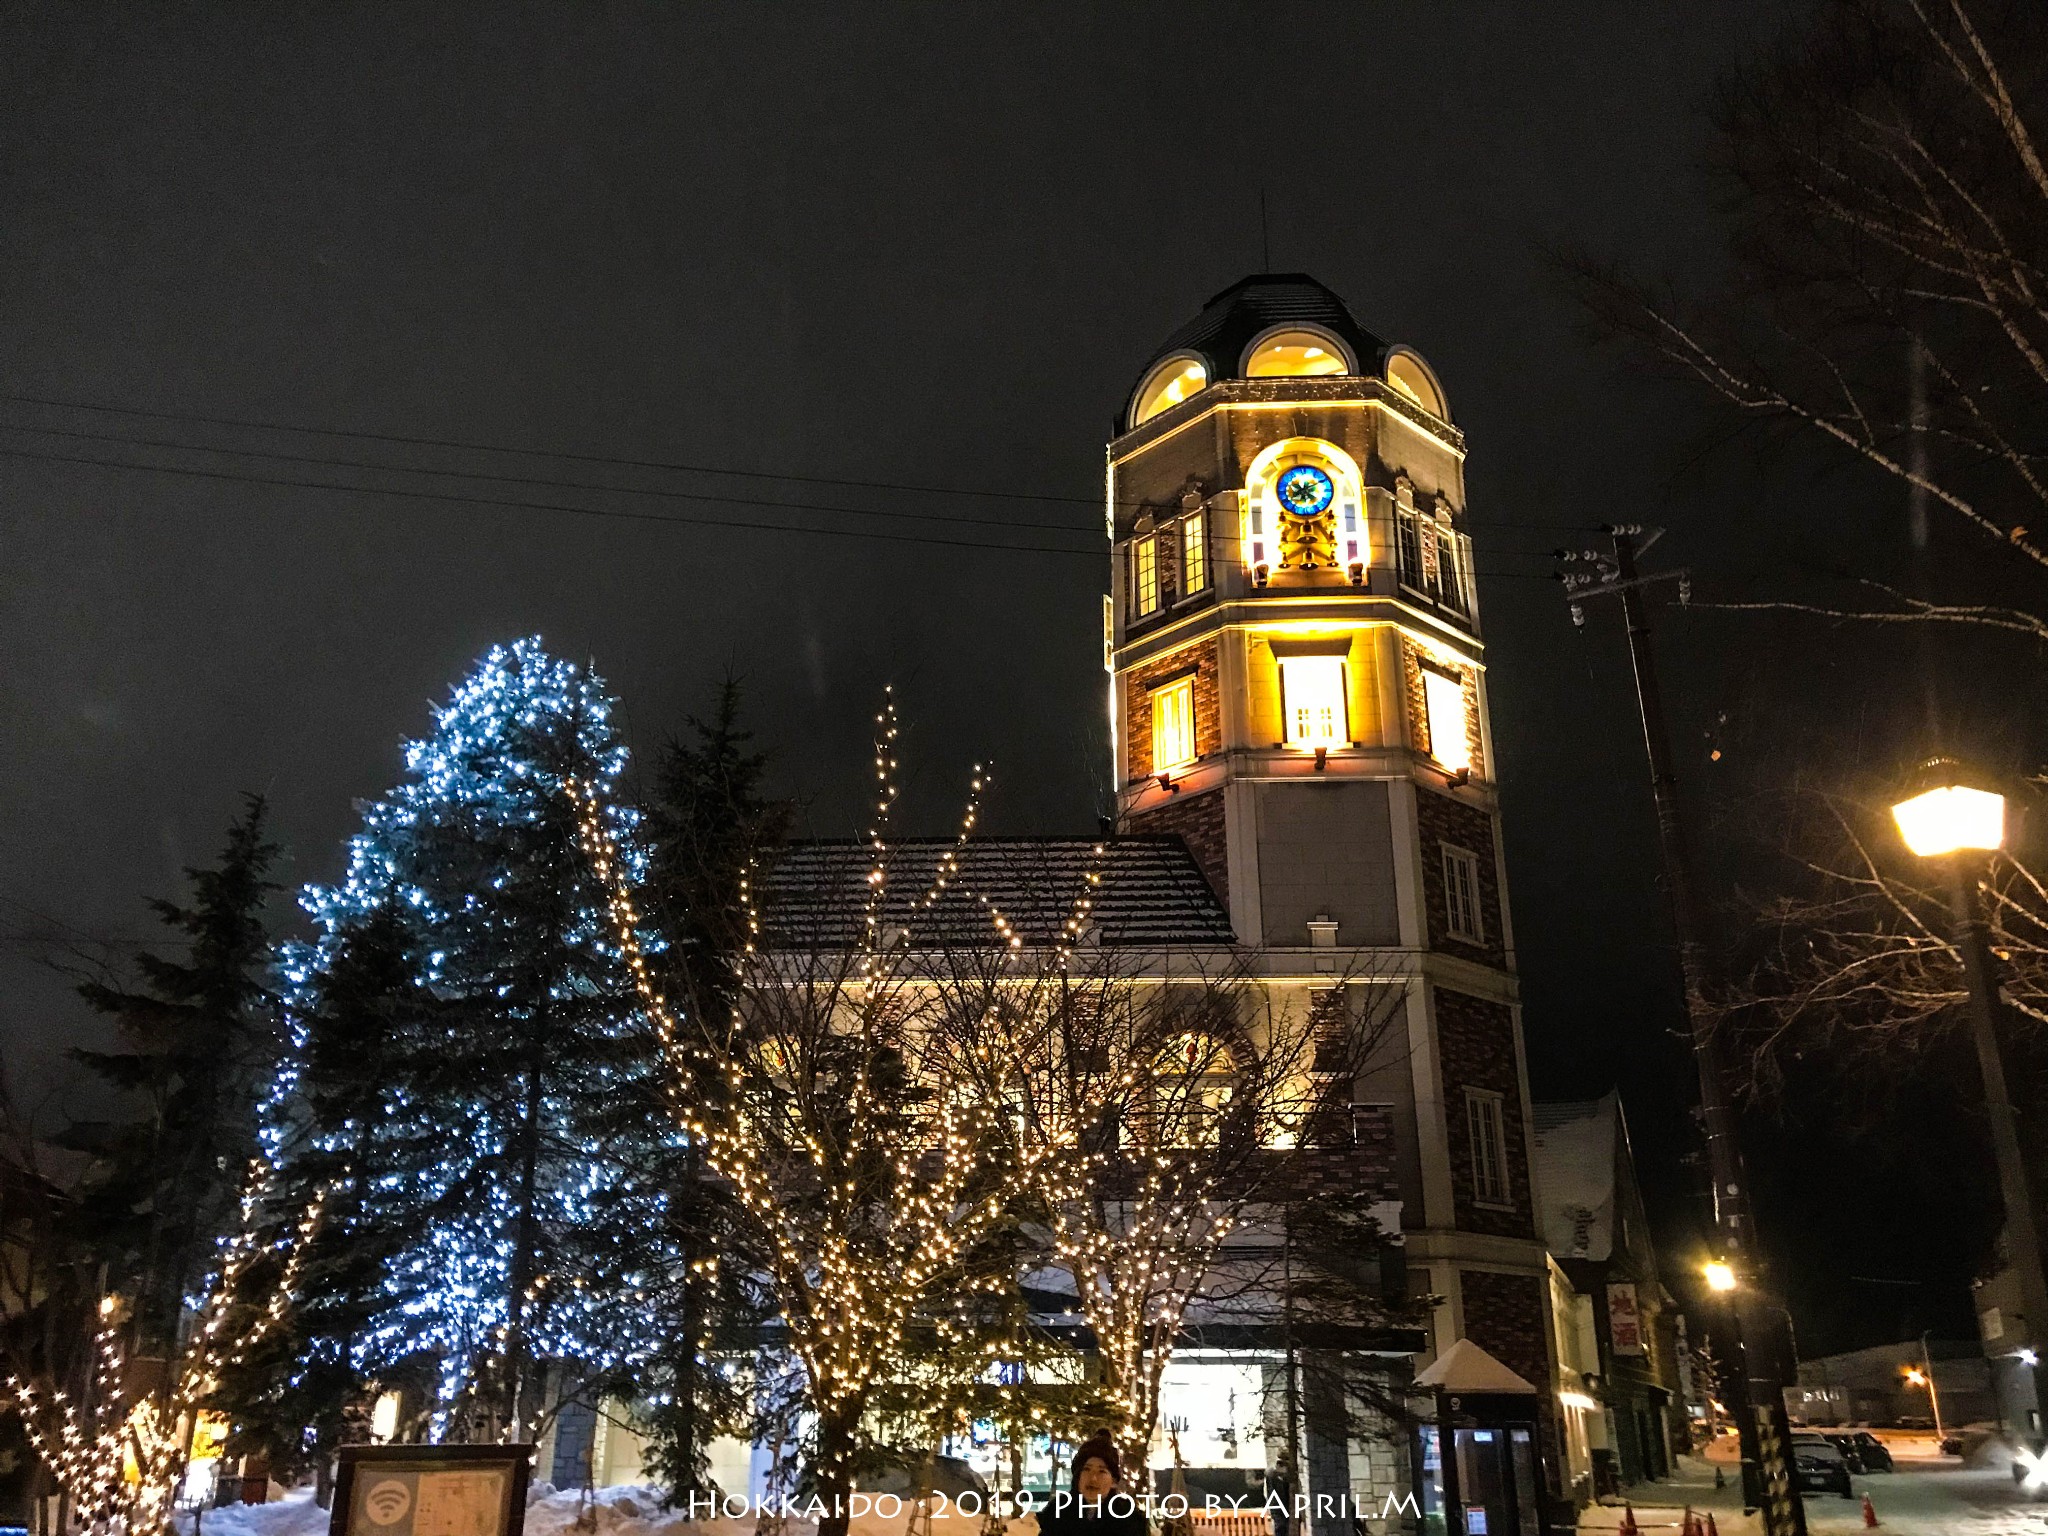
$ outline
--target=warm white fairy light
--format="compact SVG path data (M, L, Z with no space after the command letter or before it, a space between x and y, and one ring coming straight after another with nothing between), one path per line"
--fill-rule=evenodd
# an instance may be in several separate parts
M118 1517L126 1536L157 1536L168 1527L189 1452L191 1423L224 1377L281 1326L289 1314L310 1242L321 1220L325 1193L315 1194L288 1236L268 1242L261 1236L262 1214L273 1193L274 1173L266 1158L252 1160L242 1188L239 1229L226 1245L219 1268L179 1355L167 1393L127 1405L125 1381L127 1358L120 1342L119 1307L114 1296L101 1298L91 1405L84 1411L61 1391L13 1377L8 1384L29 1441L57 1484L72 1498L78 1521L91 1528ZM276 1284L250 1320L241 1288L251 1262L283 1248L287 1257Z

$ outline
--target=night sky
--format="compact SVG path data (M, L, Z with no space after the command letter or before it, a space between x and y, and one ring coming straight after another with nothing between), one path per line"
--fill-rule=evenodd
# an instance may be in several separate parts
M0 1029L20 1093L47 1121L100 1108L60 1052L100 1029L42 960L54 936L117 945L153 937L142 903L212 856L244 789L270 796L293 882L332 876L354 804L397 778L398 744L489 644L530 632L601 669L644 752L737 672L779 778L821 834L857 829L876 697L893 680L906 718L912 826L942 828L974 760L996 764L995 832L1093 830L1107 775L1099 611L1102 445L1146 355L1213 292L1257 269L1309 271L1437 368L1470 446L1469 477L1530 1055L1538 1096L1593 1096L1619 1081L1675 1264L1694 1218L1682 1107L1689 1092L1626 657L1613 613L1574 633L1545 552L1606 519L1668 524L1657 555L1733 592L1899 558L1906 515L1895 491L1726 435L1700 402L1589 344L1551 253L1572 243L1690 283L1714 280L1724 228L1707 170L1707 95L1785 16L1750 3L969 6L646 5L104 6L59 1L11 8L0 78L0 641L7 803L0 819ZM1851 1144L1811 1102L1753 1132L1776 1163L1764 1211L1809 1349L1969 1327L1966 1283L1983 1232L1967 1153L1933 1156L1906 1131ZM1730 809L1767 785L1911 752L1881 641L1692 612L1670 618L1667 678L1720 911L1759 865ZM318 480L469 497L460 502L275 483ZM582 460L478 452L458 443L576 452ZM190 476L66 462L81 458L182 466ZM428 440L306 435L192 417ZM492 499L555 503L633 516L505 508ZM176 413L109 415L36 399Z

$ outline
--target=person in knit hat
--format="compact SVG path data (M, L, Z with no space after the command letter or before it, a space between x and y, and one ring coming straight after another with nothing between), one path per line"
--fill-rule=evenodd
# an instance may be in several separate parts
M1077 1447L1073 1457L1070 1491L1055 1496L1048 1507L1037 1514L1040 1536L1147 1536L1149 1525L1136 1498L1124 1487L1120 1456L1107 1433L1098 1433Z

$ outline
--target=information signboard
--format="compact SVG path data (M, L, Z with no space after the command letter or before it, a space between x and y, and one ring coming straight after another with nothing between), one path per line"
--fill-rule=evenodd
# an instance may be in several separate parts
M377 1445L342 1447L328 1536L522 1536L532 1445Z

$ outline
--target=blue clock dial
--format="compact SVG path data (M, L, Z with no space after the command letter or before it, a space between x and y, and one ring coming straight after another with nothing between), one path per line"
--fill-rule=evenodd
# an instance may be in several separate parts
M1332 504L1335 488L1331 476L1320 468L1307 464L1291 467L1281 475L1275 488L1281 508L1296 516L1311 516L1321 513Z

